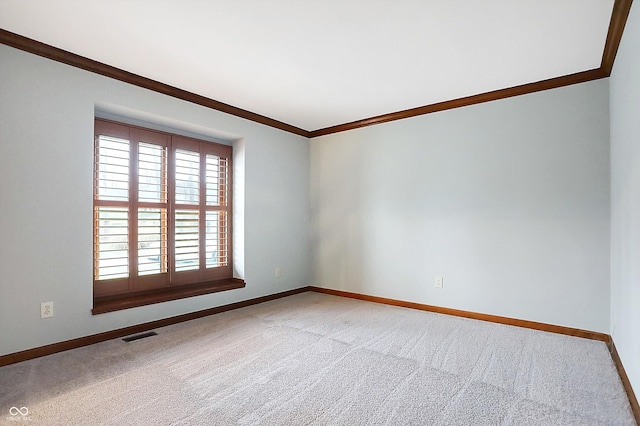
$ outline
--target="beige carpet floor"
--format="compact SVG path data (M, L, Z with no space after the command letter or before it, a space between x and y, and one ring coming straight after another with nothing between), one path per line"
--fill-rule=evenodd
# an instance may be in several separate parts
M257 305L155 330L158 335L128 343L118 339L0 368L0 422L16 425L18 420L47 425L506 425L635 425L629 403L606 346L601 342L308 292ZM10 407L28 407L28 417L23 417Z

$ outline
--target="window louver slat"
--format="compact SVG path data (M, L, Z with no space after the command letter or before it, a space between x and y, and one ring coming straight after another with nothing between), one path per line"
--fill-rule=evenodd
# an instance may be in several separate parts
M228 264L227 242L227 219L226 211L210 211L206 213L206 268L225 266Z
M167 183L166 168L166 148L159 145L150 144L139 142L138 169L138 197L140 202L166 202Z
M95 279L100 280L127 277L129 272L129 254L128 232L129 216L127 208L100 207L96 207L95 212L95 221L97 226L95 228L94 271Z
M227 188L227 160L218 156L212 155L206 155L206 204L209 206L226 206L227 204L226 196Z
M200 181L200 153L179 149L176 150L175 185L175 200L176 204L192 204L194 205L199 203Z
M197 210L177 210L175 213L175 271L182 271L199 269L199 214Z
M167 231L167 218L166 209L158 209L142 208L138 210L138 275L145 275L163 273L167 272L167 243L166 239Z
M96 166L97 174L96 197L100 200L127 201L129 198L129 165L130 145L128 140L100 135L98 139L96 153Z

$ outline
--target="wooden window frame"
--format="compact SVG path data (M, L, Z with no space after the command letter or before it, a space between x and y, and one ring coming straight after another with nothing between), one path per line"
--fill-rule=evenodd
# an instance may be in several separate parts
M94 188L93 207L94 215L93 238L93 314L97 314L244 287L244 280L233 278L233 171L232 147L220 144L103 119L96 118L94 130ZM99 271L99 228L98 211L99 207L111 207L126 208L128 213L128 277L109 279L97 279ZM107 201L99 199L98 140L101 135L129 140L129 173L127 201ZM139 259L138 236L138 215L141 208L160 209L160 228L167 230L160 232L160 272L141 276L138 272ZM175 213L182 208L198 212L198 269L186 271L176 271L175 256ZM141 201L138 195L139 162L138 155L140 142L162 147L162 196L159 202ZM199 155L199 199L197 204L181 204L176 202L176 150L186 150ZM227 263L222 266L207 268L206 249L207 213L212 211L225 212L220 215L226 219L225 223L219 225L218 234L226 237L224 248ZM218 204L207 205L207 154L226 159L226 187L218 195Z

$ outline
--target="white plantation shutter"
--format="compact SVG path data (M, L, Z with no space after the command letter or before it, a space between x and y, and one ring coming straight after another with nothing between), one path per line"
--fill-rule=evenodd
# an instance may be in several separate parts
M232 277L231 260L231 178L230 173L231 147L96 119L94 201L94 297L143 291L175 285L193 284Z

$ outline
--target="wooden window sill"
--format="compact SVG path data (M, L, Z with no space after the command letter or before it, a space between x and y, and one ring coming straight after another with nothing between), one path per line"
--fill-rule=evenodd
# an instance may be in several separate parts
M95 298L92 313L94 315L137 307L174 300L246 287L244 280L235 278L226 279L163 289L158 289L139 293Z

